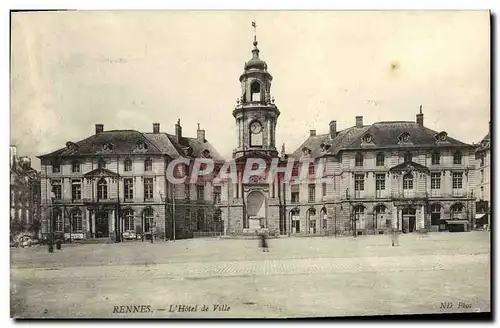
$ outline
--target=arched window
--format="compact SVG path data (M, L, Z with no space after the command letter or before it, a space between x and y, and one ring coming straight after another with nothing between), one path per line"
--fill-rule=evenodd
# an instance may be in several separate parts
M354 209L354 214L359 215L357 214L361 215L365 213L365 207L362 205L355 205L353 211Z
M438 204L433 204L431 207L431 213L441 213L441 206Z
M131 159L127 158L126 160L125 158L124 165L124 170L125 172L129 172L132 171L132 163Z
M327 212L326 208L323 207L321 210L322 225L323 229L327 229Z
M148 171L146 172L152 171L152 160L150 158L146 158L148 159L145 159L144 164L144 171Z
M462 153L460 151L456 151L455 153L454 151L453 158L453 164L462 164Z
M97 186L97 193L98 199L107 199L108 197L108 192L107 183L105 179L103 178L99 180Z
M259 82L258 81L254 81L251 85L251 101L261 101L261 87Z
M462 213L464 208L463 204L459 203L454 204L451 208L451 212L454 213L459 214L457 213Z
M124 230L127 231L133 231L135 230L134 217L134 211L131 209L126 209L123 214L124 220Z
M355 157L355 166L360 167L364 166L363 165L364 159L363 154L359 153L357 153Z
M385 155L383 153L379 153L378 155L377 153L376 160L376 166L384 166L385 164Z
M408 173L404 175L403 180L403 189L407 190L412 189L413 189L413 177L412 173Z
M74 209L71 214L71 231L74 232L80 232L83 230L82 225L82 211L78 208L76 209Z
M386 206L382 204L375 206L375 213L377 214L381 214L386 212Z
M144 228L145 232L149 232L153 229L154 225L154 212L152 208L150 207L149 207L144 210L144 223L145 227Z

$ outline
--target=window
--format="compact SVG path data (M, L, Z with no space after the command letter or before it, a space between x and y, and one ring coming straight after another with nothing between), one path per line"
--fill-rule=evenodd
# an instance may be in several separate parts
M322 183L322 195L325 196L326 196L327 191L327 187L326 183Z
M216 204L220 204L221 202L221 187L219 186L214 186L213 197L215 205Z
M185 191L184 189L185 195L185 199L188 200L190 199L190 186L189 184L185 184Z
M54 221L54 231L57 232L63 232L63 220L62 213L60 209L54 209L53 213Z
M149 207L144 210L144 219L145 229L143 229L147 232L152 232L154 228L154 212L152 208Z
M364 174L356 174L355 177L355 191L363 191L364 189Z
M97 185L97 186L98 199L107 199L108 197L107 183L104 179L100 179Z
M71 215L71 231L74 232L80 232L83 230L82 225L82 211L79 209L74 209Z
M385 190L385 174L376 174L376 191Z
M144 181L144 199L147 200L153 200L153 178L145 178Z
M133 199L134 196L133 191L133 178L125 178L124 181L124 197L126 200L130 200Z
M310 184L308 188L309 193L308 196L308 201L310 202L314 202L315 200L315 186L314 184Z
M355 215L359 215L364 214L365 210L364 206L360 205L356 205L355 207L354 205L354 213Z
M408 173L404 175L403 180L403 189L407 190L409 189L413 189L413 175L410 173Z
M72 200L80 200L82 195L82 191L81 180L73 180L72 183Z
M72 173L79 173L80 171L80 164L77 162L73 162L72 165Z
M185 222L185 227L187 231L190 231L191 229L191 213L190 209L186 209L185 212L184 218Z
M486 155L482 154L480 156L480 165L483 166L485 165L485 156Z
M410 153L405 153L404 156L404 162L411 162L412 160L412 154Z
M144 171L146 171L147 172L152 171L152 160L149 158L147 158L144 162Z
M197 185L197 199L200 200L204 200L204 186L202 185Z
M441 173L431 173L431 189L440 189L441 187Z
M58 200L62 199L62 189L61 180L53 180L52 184L52 188L53 196L56 200Z
M135 230L134 217L134 211L131 209L126 209L124 212L124 227L125 231L133 231Z
M308 172L309 175L314 175L315 173L315 168L314 163L310 163L309 165Z
M355 166L360 167L364 166L363 165L363 163L364 159L362 154L358 153L357 155L356 153L355 160Z
M454 204L451 208L451 212L454 213L462 213L463 211L464 206L460 203L458 203Z
M463 185L463 173L461 172L454 172L453 171L452 180L453 189L462 189Z
M129 172L132 171L132 162L131 160L127 158L124 162L124 170L125 172Z
M484 198L484 188L482 185L480 188L480 200L483 200Z
M385 164L385 155L381 153L379 153L378 155L377 153L376 160L376 166L384 166Z
M60 168L61 170L60 163L54 163L52 166L52 172L55 173L60 173Z
M481 179L481 183L484 183L484 170L482 170L480 171Z
M291 203L299 203L299 192L292 192L291 195Z
M106 168L106 163L104 159L99 159L98 163L98 167L99 169L103 169Z
M440 165L440 154L441 153L436 152L432 153L432 157L431 160L432 160L431 164L434 165Z
M462 164L462 153L460 151L456 151L453 155L453 164Z

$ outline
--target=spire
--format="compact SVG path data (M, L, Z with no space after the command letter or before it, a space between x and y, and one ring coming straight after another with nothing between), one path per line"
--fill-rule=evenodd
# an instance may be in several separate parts
M255 58L259 58L259 50L257 46L258 46L258 42L256 36L256 28L257 26L255 21L256 20L252 21L252 26L254 30L254 42L253 40L254 49L252 51L254 59Z

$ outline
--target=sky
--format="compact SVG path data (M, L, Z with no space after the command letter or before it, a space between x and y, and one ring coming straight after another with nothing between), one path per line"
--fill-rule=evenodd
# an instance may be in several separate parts
M206 130L206 137L224 157L230 159L237 144L235 123L232 113L241 92L239 80L245 62L250 60L254 33L251 22L256 21L260 54L273 78L271 93L281 113L276 129L276 145L280 151L282 142L290 154L308 137L310 129L316 129L318 134L327 133L329 121L336 120L338 130L353 126L356 116L363 116L364 123L398 120L414 121L421 104L424 112L424 125L467 143L479 142L487 133L490 114L490 20L488 11L351 11L93 11L74 12L45 12L13 13L11 28L11 144L15 144L19 155L32 157L32 165L39 170L40 162L35 157L64 147L67 141L76 142L93 134L95 123L104 124L104 130L125 129L152 132L152 122L160 122L162 132L174 133L174 124L180 119L184 135L196 137L197 122Z

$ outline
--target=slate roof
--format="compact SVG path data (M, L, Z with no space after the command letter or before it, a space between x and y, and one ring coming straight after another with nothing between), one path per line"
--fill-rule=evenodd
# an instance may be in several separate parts
M326 155L337 155L340 151L363 149L399 148L403 147L416 148L462 146L472 146L448 136L446 142L436 142L436 136L440 133L411 121L393 121L391 122L378 122L371 125L365 125L359 128L354 126L338 132L333 141L328 134L312 136L305 140L291 156L295 158L300 158L303 154L302 149L305 147L311 150L310 156L314 158ZM410 135L410 144L398 144L400 136L405 132ZM372 135L372 144L364 144L363 137L368 134ZM321 144L326 144L331 147L324 152L321 148Z
M114 130L110 131L104 131L74 143L77 147L73 151L66 147L44 155L38 156L38 158L63 157L79 155L94 156L102 154L108 155L125 155L137 153L149 155L167 155L172 158L177 158L182 156L189 157L201 157L203 150L208 149L211 155L214 160L222 160L222 157L208 141L202 142L196 138L182 137L179 144L175 135L164 133L143 133L133 130ZM147 145L147 149L137 150L137 142L142 142ZM112 146L112 150L107 151L103 150L103 145L109 142ZM193 148L191 156L187 156L187 151L189 147Z
M490 133L488 133L482 140L479 144L477 150L475 151L481 151L490 149L491 145L491 140Z

